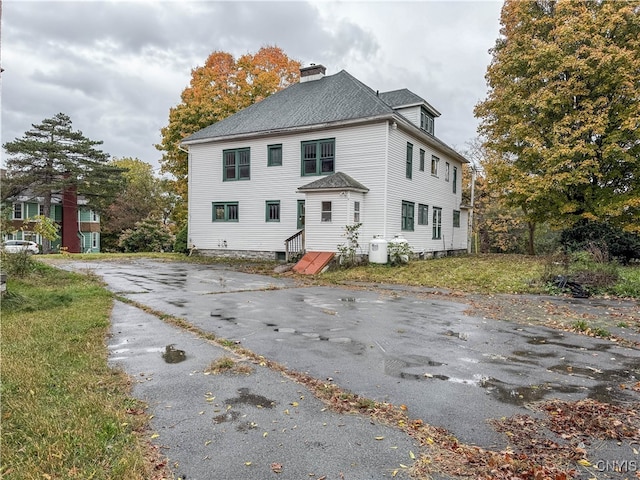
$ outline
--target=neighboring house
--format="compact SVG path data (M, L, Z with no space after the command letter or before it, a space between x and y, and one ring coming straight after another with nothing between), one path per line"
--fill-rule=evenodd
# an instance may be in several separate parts
M61 227L58 233L60 237L51 244L52 251L56 252L63 246L69 253L94 252L100 252L100 217L96 212L88 208L86 200L73 194L67 198L72 201L75 199L75 205L69 205L65 208L64 195L53 195L52 200L50 216ZM33 231L33 223L28 220L43 213L43 199L26 194L9 199L9 203L11 210L11 223L14 228L12 232L3 232L3 240L26 240L33 241L41 245L43 239Z
M407 239L414 253L431 256L466 250L468 209L462 204L462 165L468 161L435 136L435 120L440 114L425 100L406 89L379 93L366 86L344 70L328 77L321 64L301 69L301 81L255 104L184 139L182 143L189 151L188 237L191 246L204 253L284 258L285 240L294 237L304 239L304 251L338 252L338 245L346 243L345 226L360 222L359 238L362 254L367 254L370 242L376 235L389 240L398 234Z

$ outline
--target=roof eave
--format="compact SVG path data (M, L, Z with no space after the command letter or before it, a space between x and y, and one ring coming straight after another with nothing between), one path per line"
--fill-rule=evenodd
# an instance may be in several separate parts
M301 193L326 192L337 192L348 191L360 193L367 193L370 189L364 189L353 187L344 186L342 187L329 187L311 188L307 188L301 187L296 190Z
M425 101L421 102L418 102L407 104L400 105L392 107L392 108L396 109L409 108L413 107L422 106L426 107L428 111L434 115L434 117L438 117L441 116L441 113Z
M370 123L378 121L396 119L396 115L389 113L381 115L323 123L300 126L289 127L281 129L268 130L213 137L180 142L180 145L193 145L212 142L217 142L242 139L247 138L257 138L269 136L277 134L284 134L304 132L306 131L327 129L349 125L354 125Z
M471 163L466 158L452 148L436 137L428 133L417 126L403 116L399 115L402 121L397 124L409 132L417 133L422 138L426 140L426 143L435 149L447 154L458 160L462 163Z

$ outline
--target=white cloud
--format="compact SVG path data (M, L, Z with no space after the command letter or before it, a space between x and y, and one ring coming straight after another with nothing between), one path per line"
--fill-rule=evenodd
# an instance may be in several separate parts
M473 116L473 107L485 94L484 74L490 59L488 52L498 35L500 2L431 1L411 2L296 2L130 1L41 2L4 0L2 14L2 143L18 138L33 125L62 111L71 117L74 126L93 140L104 140L103 150L116 157L133 156L157 166L162 154L152 146L160 141L160 128L167 124L169 109L180 101L180 93L188 85L192 68L203 64L209 54L219 49L238 56L266 45L278 45L291 57L304 63L323 63L331 74L344 69L377 91L409 88L440 110L436 133L446 142L457 147L474 137L477 123Z

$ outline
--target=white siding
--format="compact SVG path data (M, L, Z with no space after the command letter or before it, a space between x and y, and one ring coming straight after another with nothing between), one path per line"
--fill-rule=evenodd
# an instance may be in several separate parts
M264 252L284 251L284 240L297 232L297 201L306 199L297 189L320 178L320 176L301 176L301 141L335 138L335 172L342 171L370 189L367 193L347 192L317 192L307 194L305 232L307 251L337 251L337 246L345 242L344 225L353 223L353 201L360 201L361 223L359 238L363 253L367 253L369 244L374 235L381 235L388 240L402 232L415 253L467 249L467 215L461 210L460 227L453 229L453 210L460 210L462 167L459 161L433 149L400 128L394 129L385 122L236 141L214 142L190 145L189 206L189 242L200 250L244 250ZM222 153L225 149L249 147L251 151L251 180L223 181ZM239 202L239 222L212 222L212 202ZM401 231L401 208L403 200L415 203L414 231ZM283 166L267 166L267 145L283 144ZM280 200L280 222L267 222L265 218L266 200ZM442 239L432 240L432 218L434 206L442 208ZM406 142L413 143L413 179L406 179ZM333 202L332 222L320 222L322 200ZM429 205L429 225L418 225L418 203ZM440 176L431 176L430 166L432 153L440 157ZM425 149L425 171L419 171L419 149ZM454 195L452 183L454 166L458 167L458 189ZM451 164L451 177L447 183L444 177L445 161Z
M300 187L317 180L320 176L301 176L301 141L335 138L335 171L342 171L372 190L361 204L361 209L371 213L370 218L378 220L367 227L378 234L383 227L382 218L375 215L376 210L382 214L384 201L384 169L386 154L386 134L388 130L386 123L381 123L270 137L232 142L214 142L190 146L189 207L189 241L199 249L216 249L270 251L284 251L284 240L297 231L297 199L305 199L305 195L296 191ZM251 148L251 179L240 181L222 181L222 151L227 148ZM212 222L212 202L239 202L239 222ZM322 238L317 240L316 244L326 246L328 251L335 251L337 246L344 239L331 228L324 228L316 231ZM267 166L267 145L283 144L283 166ZM280 200L281 222L265 222L265 204L266 200ZM307 205L306 237L309 242L313 205ZM369 210L368 203L372 200L375 205Z
M344 225L354 225L354 201L360 202L360 221L362 225L359 238L360 248L356 253L361 254L368 254L368 246L371 236L363 239L362 230L367 224L363 205L367 194L356 192L335 193L331 192L314 192L307 195L306 209L307 220L305 232L306 238L306 250L311 251L337 251L337 246L348 242L345 233ZM322 222L321 217L322 202L331 202L332 210L332 217L331 222ZM367 231L372 230L369 225Z
M395 110L402 115L415 125L420 128L420 116L421 106L411 106L413 107L401 108Z
M466 217L461 213L461 223L459 228L453 228L453 210L460 210L461 198L461 183L462 167L460 162L432 148L399 128L390 132L389 177L388 175L389 191L387 206L387 213L389 228L387 239L391 238L396 234L402 234L409 242L414 252L433 252L451 250L466 249L467 237ZM414 202L414 231L402 231L401 226L402 201ZM440 239L433 240L433 207L442 208L442 235ZM413 170L411 179L406 178L406 162L407 142L413 143ZM428 225L418 225L418 204L429 205ZM438 176L431 175L431 158L433 154L440 158ZM420 149L425 150L425 171L419 171L419 157ZM457 193L453 193L453 166L458 168ZM445 162L451 164L451 173L449 181L445 180Z

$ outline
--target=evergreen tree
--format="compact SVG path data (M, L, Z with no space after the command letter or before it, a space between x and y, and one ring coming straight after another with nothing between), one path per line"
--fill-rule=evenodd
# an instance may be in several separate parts
M43 216L50 217L52 195L61 194L68 188L74 187L78 194L87 199L90 208L100 212L111 202L121 185L121 169L108 165L108 155L95 147L103 142L88 139L79 131L74 131L69 117L61 112L53 117L44 120L25 133L23 137L2 145L9 156L6 161L7 175L3 184L2 201L17 195L28 193L34 197L43 197ZM45 245L45 252L49 252L49 245Z

